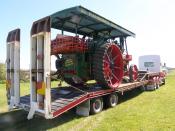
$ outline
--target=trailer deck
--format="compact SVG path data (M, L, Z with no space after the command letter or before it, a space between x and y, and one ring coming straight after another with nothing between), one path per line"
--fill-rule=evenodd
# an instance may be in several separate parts
M123 94L123 92L130 90L134 89L132 88L137 88L141 86L143 86L149 82L146 79L145 81L128 83L121 84L116 90L110 89L102 89L100 86L96 85L92 85L89 87L84 87L77 89L73 87L67 86L69 87L56 87L51 89L51 114L52 112L51 116L54 118L73 108L82 103L90 99L101 96L104 96L113 92L115 92ZM20 107L27 111L31 110L30 109L30 95L28 95L20 97ZM36 110L36 113L42 116L46 115L45 114L39 111L37 112Z

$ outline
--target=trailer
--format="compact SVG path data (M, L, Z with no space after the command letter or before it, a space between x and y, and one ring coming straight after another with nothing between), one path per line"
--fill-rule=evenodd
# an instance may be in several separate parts
M43 116L47 119L51 119L56 117L71 109L76 107L76 112L78 115L87 116L101 112L105 104L108 107L113 107L117 105L118 99L118 94L122 94L127 91L137 88L143 89L156 77L161 75L157 73L139 72L136 65L131 65L129 68L129 62L132 58L127 49L126 38L130 36L135 37L135 34L128 30L81 6L78 6L60 11L34 22L31 29L30 58L30 94L25 96L20 96L19 72L20 66L20 57L19 53L20 41L20 29L14 30L8 33L7 42L7 97L9 106L9 110L13 110L15 108L21 108L29 112L27 118L32 119L35 114ZM70 86L51 87L51 76L56 75L58 79L66 81ZM55 63L57 70L54 74L51 74L51 55L58 57ZM51 40L51 28L53 28L61 31L54 40ZM66 32L74 33L76 36L70 36L63 34ZM91 84L85 83L89 80L95 80L95 82Z

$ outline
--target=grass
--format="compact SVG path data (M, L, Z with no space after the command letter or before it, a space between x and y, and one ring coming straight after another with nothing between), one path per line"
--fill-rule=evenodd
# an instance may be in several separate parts
M36 116L31 120L26 120L27 112L21 110L17 110L9 112L7 112L6 100L5 91L5 85L0 84L0 96L1 94L0 103L0 130L51 130L55 131L60 130L62 131L67 130L73 131L78 130L83 131L87 130L92 131L90 130L97 131L135 131L139 130L148 131L167 131L167 130L171 131L175 130L175 102L174 104L175 98L175 87L174 89L175 81L175 71L169 74L166 80L166 84L159 89L155 91L149 91L143 92L136 90L127 93L119 97L120 103L114 108L107 109L100 113L99 114L87 117L82 117L78 116L72 111L66 113L57 118L50 120L46 120L42 117ZM29 90L29 83L21 83L22 95ZM54 85L57 83L55 81Z
M6 91L6 85L4 84L0 84L0 113L5 112L7 112L8 107L7 106ZM28 83L21 83L20 86L21 87L20 94L22 96L29 94L30 90L30 84ZM51 84L52 87L57 87L55 86L59 83L55 82L52 82L52 86Z

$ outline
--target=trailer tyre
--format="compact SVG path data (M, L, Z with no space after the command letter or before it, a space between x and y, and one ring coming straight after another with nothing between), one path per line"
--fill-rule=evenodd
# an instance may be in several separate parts
M165 77L162 81L162 85L165 85Z
M146 86L144 85L143 84L140 88L141 91L145 91L146 90Z
M153 90L156 90L157 86L156 82L155 84L154 82Z
M118 103L118 95L116 93L112 93L114 94L109 94L111 95L107 96L107 104L106 102L107 107L115 107Z
M103 107L103 99L101 98L94 98L96 99L92 99L90 105L90 114L96 114L102 111Z
M158 82L156 85L156 89L159 89L160 86Z

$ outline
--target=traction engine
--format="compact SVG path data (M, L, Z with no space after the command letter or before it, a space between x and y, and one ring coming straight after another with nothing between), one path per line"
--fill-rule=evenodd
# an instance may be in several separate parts
M129 67L129 63L132 59L132 56L128 54L126 43L126 37L122 37L113 39L96 38L96 37L91 38L87 38L84 35L81 39L79 36L73 36L57 35L56 39L52 40L51 47L51 54L57 57L55 64L57 70L55 74L56 74L58 78L73 86L79 87L85 84L89 80L94 80L103 87L112 88L114 89L117 88L124 78L127 77L129 81L133 81L137 80L138 71L135 65Z

